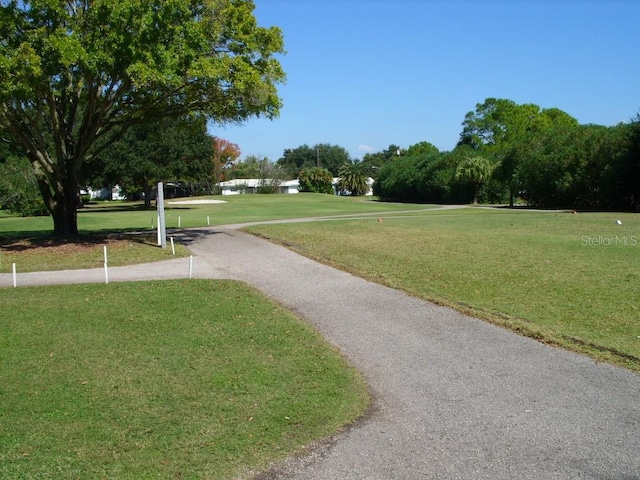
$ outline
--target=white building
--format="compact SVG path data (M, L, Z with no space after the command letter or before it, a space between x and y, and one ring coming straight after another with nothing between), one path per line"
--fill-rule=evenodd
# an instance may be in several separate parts
M224 181L219 183L222 195L247 194L257 193L259 187L263 185L263 181L268 185L270 180L252 179L233 179L235 180ZM299 193L299 181L297 179L281 182L278 187L278 193L289 194ZM373 178L368 177L369 190L365 195L372 195ZM338 178L333 178L333 182L334 192L338 193Z
M219 183L222 195L247 194L257 193L258 189L265 184L267 185L271 184L269 180L254 179L232 179L234 180L224 181ZM277 189L278 193L299 193L299 183L298 179L281 182Z

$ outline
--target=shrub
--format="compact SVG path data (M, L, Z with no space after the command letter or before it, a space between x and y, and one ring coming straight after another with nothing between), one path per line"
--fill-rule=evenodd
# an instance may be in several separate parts
M17 157L10 157L6 162L0 165L0 206L11 213L17 214L23 216L39 216L48 215L48 211L41 196L34 173L29 163L26 159Z
M308 168L305 168L300 171L298 179L299 181L299 190L302 192L334 194L333 184L332 186L333 178L331 173L329 170L317 167L312 167Z

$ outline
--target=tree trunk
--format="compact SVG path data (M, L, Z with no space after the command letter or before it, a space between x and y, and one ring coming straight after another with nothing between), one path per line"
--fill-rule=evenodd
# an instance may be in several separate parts
M149 210L151 209L151 205L152 187L147 185L146 185L143 190L144 194L145 210Z
M70 185L74 182L65 182L63 189L55 194L55 205L52 212L54 224L54 233L55 237L70 238L78 237L77 215L78 202L79 202L77 185Z
M39 189L47 209L53 218L54 226L53 234L57 237L66 238L73 238L78 236L77 213L77 209L80 201L79 194L79 189L77 177L73 174L61 175L52 175L48 176L42 173L43 169L39 165L39 161L38 152L35 153L36 160L32 162ZM62 179L60 182L54 179Z

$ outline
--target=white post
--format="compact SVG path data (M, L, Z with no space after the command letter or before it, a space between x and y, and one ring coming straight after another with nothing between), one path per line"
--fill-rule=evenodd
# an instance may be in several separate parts
M175 248L174 241L173 237L170 237L172 252L172 253L175 257L176 252L175 254Z
M181 226L181 216L178 216L178 228L182 227Z
M157 185L157 200L156 200L158 212L158 228L159 244L162 248L166 248L166 226L165 219L164 200L163 183L159 182Z
M210 226L210 216L207 216L207 225Z
M192 278L193 266L193 257L194 256L190 255L189 260L189 277L187 278L191 279Z
M107 249L107 245L103 246L104 256L104 265L105 279L105 283L108 284L109 283L108 270L108 262Z
M13 285L15 289L17 286L16 266L16 265L14 262L12 266L13 276Z

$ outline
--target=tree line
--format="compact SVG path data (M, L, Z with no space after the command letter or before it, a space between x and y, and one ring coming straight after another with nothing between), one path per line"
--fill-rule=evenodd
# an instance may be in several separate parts
M54 235L69 237L77 235L78 190L90 182L121 182L127 190L148 191L152 182L173 178L201 185L238 173L242 166L232 158L234 149L207 135L206 124L238 123L255 116L276 118L282 105L276 88L287 78L276 56L286 53L280 28L257 26L253 0L142 2L130 0L94 2L59 0L46 1L5 1L0 8L0 132L1 194L5 207L44 210L52 216ZM440 152L426 141L404 149L392 145L384 151L352 160L343 148L327 144L287 149L276 162L254 158L260 173L307 179L310 190L325 172L342 180L340 189L352 194L361 193L364 176L375 177L374 193L386 200L433 202L513 202L517 197L534 206L553 207L639 209L639 118L611 127L581 124L563 111L490 98L466 115L458 146L451 152ZM42 204L32 197L17 198L12 187L17 182L38 191Z
M545 208L615 209L637 211L640 207L640 114L626 123L609 127L597 125L580 125L576 119L556 108L543 109L533 104L519 104L507 99L488 98L465 116L458 144L451 152L440 152L435 148L410 148L389 160L389 152L374 155L379 167L373 192L383 199L399 201L447 203L508 203L513 206L517 199L528 205Z

